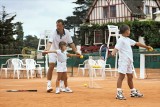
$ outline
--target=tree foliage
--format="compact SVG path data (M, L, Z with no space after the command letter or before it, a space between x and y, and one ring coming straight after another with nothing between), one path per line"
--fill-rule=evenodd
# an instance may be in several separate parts
M16 15L12 16L11 18L7 19L4 21L5 20L0 20L0 38L1 44L9 44L13 42L14 42L13 34L14 35L15 35L15 31L14 27L15 27L14 23L12 23L12 22L16 16Z
M68 16L65 21L65 28L69 29L73 29L75 27L79 27L81 23L82 25L83 21L84 20L86 15L89 8L93 2L95 0L78 0L72 3L79 5L78 6L74 8L73 15L74 16Z
M13 23L14 19L15 19L16 15L12 15L12 17L10 14L6 13L5 9L4 11L5 7L3 5L3 9L1 17L2 17L0 21L0 38L1 44L14 44L14 42L20 42L22 43L18 45L24 45L22 44L23 40L23 35L24 37L23 32L23 27L21 22L17 22ZM17 35L17 39L16 39L12 36Z
M3 10L0 17L1 17L0 20L0 45L1 43L0 48L1 52L2 50L1 54L10 54L21 53L21 49L23 48L23 35L24 37L23 31L23 27L21 22L17 22L13 23L14 19L15 19L16 15L12 15L8 14L5 10L5 8L3 5ZM13 49L19 50L18 51L18 52L13 51ZM17 36L16 38L14 37Z
M37 37L38 36L33 35L35 36L30 35L27 35L24 40L24 47L27 47L37 49L39 40Z

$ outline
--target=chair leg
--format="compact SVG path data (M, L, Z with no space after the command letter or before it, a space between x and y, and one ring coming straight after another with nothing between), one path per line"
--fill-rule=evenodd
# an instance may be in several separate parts
M2 77L3 71L1 67L0 76L1 79ZM5 76L6 78L6 74L5 72ZM5 71L6 73L6 68Z
M79 71L80 69L78 67L77 77L79 75Z
M105 71L106 70L102 69L102 78L105 78L106 76Z
M33 80L33 70L30 70L31 77Z
M94 72L95 77L97 77L96 71L97 70L93 69L93 74Z
M19 79L20 78L20 74L19 70L16 70L17 74L17 78Z
M16 71L14 69L13 74L13 78L15 78L15 73Z
M112 78L112 71L110 71L111 76Z
M27 77L29 80L29 70L27 70Z
M7 79L7 69L5 69L5 76Z
M85 71L86 70L82 69L83 77L85 75Z
M1 67L0 74L0 78L2 78L2 69Z
M41 72L41 79L42 77L42 70Z
M42 70L38 70L39 73L42 79Z

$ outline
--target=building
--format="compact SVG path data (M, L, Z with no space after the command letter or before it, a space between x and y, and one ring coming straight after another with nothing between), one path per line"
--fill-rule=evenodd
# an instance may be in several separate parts
M105 24L111 22L115 23L119 22L130 21L138 20L149 19L155 19L156 15L152 13L158 12L156 11L160 10L160 0L94 0L94 1L87 14L85 19L86 23L94 24L98 24L100 25ZM103 30L96 29L93 31L83 31L85 32L83 35L81 44L83 47L84 45L83 50L90 50L94 52L95 51L98 49L97 46L101 46L103 44L107 44L108 36L108 31L107 29ZM113 44L112 46L114 45L115 41L114 39L111 39L111 44ZM93 47L94 46L96 47ZM88 48L90 49L87 49Z
M123 22L127 20L130 21L137 19L143 19L147 17L145 16L149 16L151 19L155 19L155 15L152 13L154 13L159 10L160 10L160 0L95 0L89 10L86 16L86 22L98 24L102 24L110 22Z

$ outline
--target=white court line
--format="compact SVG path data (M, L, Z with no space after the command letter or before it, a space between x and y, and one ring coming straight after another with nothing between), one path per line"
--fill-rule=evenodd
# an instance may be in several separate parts
M25 86L23 85L3 85L6 86Z

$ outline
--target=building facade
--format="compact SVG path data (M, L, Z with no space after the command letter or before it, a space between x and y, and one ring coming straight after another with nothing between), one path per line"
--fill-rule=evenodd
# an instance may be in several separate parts
M123 22L127 20L130 21L137 19L143 19L147 16L151 17L153 20L155 17L156 16L152 14L159 10L160 6L160 1L158 0L95 0L89 10L86 16L86 21L90 23L98 24L102 24L110 22L115 22L113 23L119 22Z

